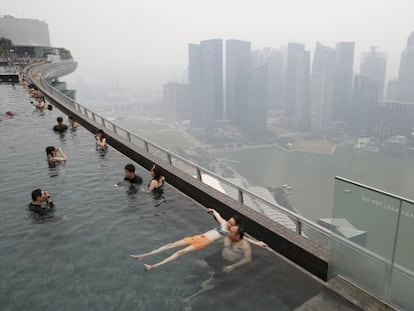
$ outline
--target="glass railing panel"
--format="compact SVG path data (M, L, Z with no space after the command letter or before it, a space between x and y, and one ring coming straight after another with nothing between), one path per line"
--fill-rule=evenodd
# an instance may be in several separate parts
M329 267L328 272L330 276L339 275L346 279L357 284L378 296L385 299L388 286L389 274L398 216L399 204L398 199L376 190L368 188L340 179L335 179L333 215L332 220L326 219L324 225L333 231L330 247Z
M197 178L197 174L196 167L188 162L174 156L171 156L172 165L177 168L185 172L189 175L195 178Z
M413 245L414 229L414 203L411 202L401 201L401 213L399 223L398 233L394 263L392 273L390 293L390 301L402 309L409 310L414 310L414 297L413 293L414 285L414 249Z
M301 235L311 240L320 246L325 247L323 248L329 249L330 239L331 239L330 235L325 232L321 232L321 231L316 229L312 226L302 222L301 225ZM293 222L295 220L291 219L292 223Z

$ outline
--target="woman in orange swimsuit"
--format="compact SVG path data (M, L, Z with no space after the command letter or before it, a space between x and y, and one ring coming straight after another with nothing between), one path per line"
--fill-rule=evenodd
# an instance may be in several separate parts
M145 264L144 265L146 271L151 270L177 259L181 256L190 252L201 249L211 244L216 241L225 237L228 233L231 227L236 226L239 224L238 218L234 216L227 221L221 217L219 213L213 209L208 209L208 213L214 216L219 223L221 225L202 234L184 238L175 242L169 243L156 249L144 254L138 255L129 255L133 258L140 260L149 256L163 252L170 249L180 247L184 247L165 259L153 265Z

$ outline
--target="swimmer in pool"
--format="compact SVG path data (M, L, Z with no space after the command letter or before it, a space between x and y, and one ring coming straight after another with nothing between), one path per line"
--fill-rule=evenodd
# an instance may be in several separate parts
M208 213L214 216L214 218L218 221L220 225L213 229L201 234L189 237L186 237L180 240L167 244L147 253L139 255L129 255L133 258L140 260L149 256L160 253L173 248L184 247L160 262L152 265L144 264L145 271L152 270L173 261L190 252L202 249L210 245L214 242L227 236L229 233L230 228L238 225L239 221L238 217L234 216L227 221L221 217L219 213L213 209L208 209Z

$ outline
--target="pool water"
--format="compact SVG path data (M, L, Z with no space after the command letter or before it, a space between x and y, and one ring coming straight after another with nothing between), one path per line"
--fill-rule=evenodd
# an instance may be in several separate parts
M292 310L325 290L318 282L267 251L254 248L254 262L229 274L221 273L220 258L221 243L217 243L201 251L184 256L177 261L150 272L144 272L143 263L130 258L129 254L144 253L165 243L208 230L217 224L201 206L167 184L164 193L165 201L160 201L147 192L146 186L150 179L149 172L136 165L137 173L144 178L143 187L133 194L127 193L128 187L113 185L123 179L123 168L130 160L112 148L103 156L96 151L94 136L81 127L76 131L69 131L63 135L56 134L51 130L58 116L66 117L58 110L39 112L30 104L31 98L21 86L0 85L0 114L8 110L14 111L14 118L0 122L1 140L0 167L0 305L2 310L231 310ZM34 219L27 210L31 192L35 188L46 190L52 195L56 208L51 218ZM55 168L49 168L46 159L45 148L49 145L62 147L69 160ZM165 257L170 252L150 257L144 262L155 263ZM208 268L199 266L197 259L205 259L214 267ZM210 289L204 293L196 294L206 282Z

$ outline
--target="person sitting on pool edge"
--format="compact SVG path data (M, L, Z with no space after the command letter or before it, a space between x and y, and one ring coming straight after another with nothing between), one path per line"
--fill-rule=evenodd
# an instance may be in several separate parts
M31 192L32 201L29 205L29 210L37 214L42 215L43 215L49 212L54 206L51 196L49 195L47 191L43 191L40 189L36 189ZM45 206L43 203L46 202Z

